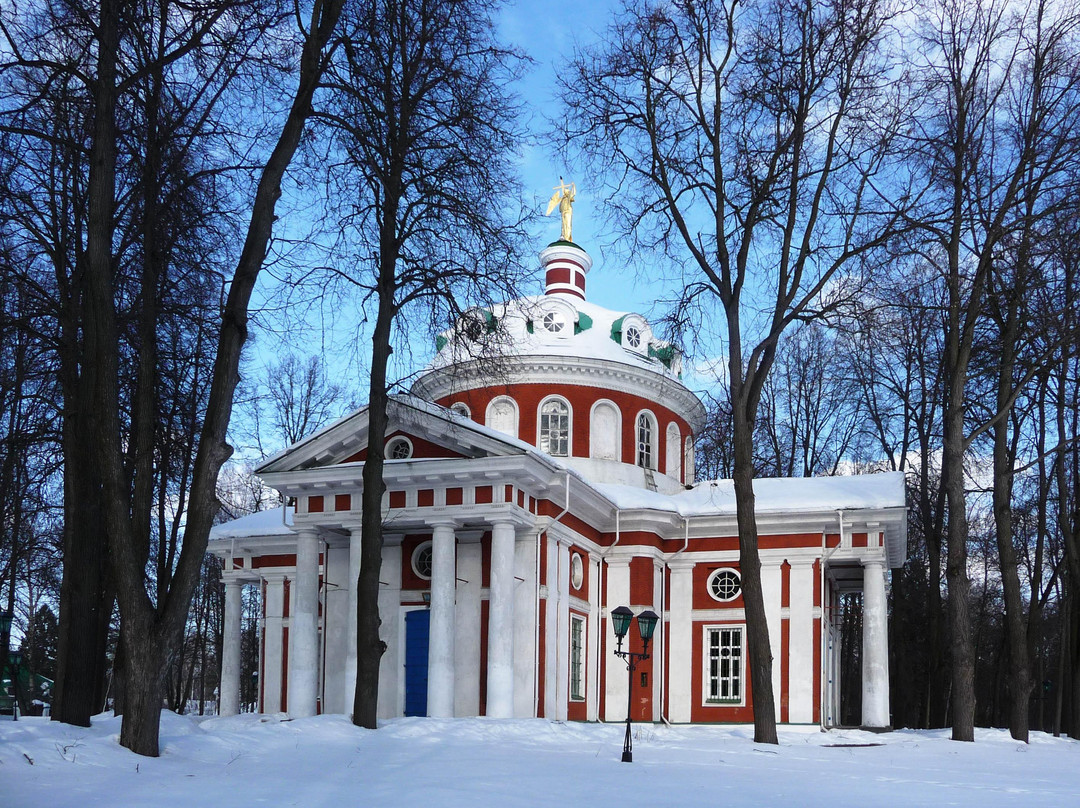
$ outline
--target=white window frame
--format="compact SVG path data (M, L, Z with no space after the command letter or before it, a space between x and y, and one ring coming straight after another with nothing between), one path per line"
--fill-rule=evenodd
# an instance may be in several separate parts
M416 546L413 551L410 560L411 567L414 574L419 578L426 581L430 581L432 577L430 574L425 574L417 567L417 561L423 550L432 548L433 544L432 540L425 540Z
M640 467L658 470L658 422L654 414L648 410L642 410L635 416L634 423L635 455L635 464ZM641 435L641 421L643 417L647 419L649 426L648 457L649 462L643 464L642 459L643 453Z
M704 707L740 707L746 704L747 667L746 648L746 628L744 624L715 624L703 626L702 643L702 685L701 702ZM725 678L720 672L718 663L717 686L717 696L712 698L712 673L711 669L712 655L711 636L715 634L719 642L723 637L722 632L737 632L739 637L738 651L739 655L739 664ZM723 699L719 697L720 686L724 678L730 681L737 681L739 694L737 699ZM723 648L718 644L718 652Z
M589 457L598 457L594 450L594 435L597 431L596 410L602 405L612 408L615 413L615 433L614 437L616 450L614 460L618 462L622 462L623 435L622 431L623 415L621 408L613 401L609 399L600 399L593 403L590 409L589 436Z
M682 449L681 430L676 422L670 421L666 429L665 436L665 474L682 482ZM674 468L671 468L671 460L674 460Z
M519 407L517 403L512 397L505 395L501 395L494 398L488 403L485 413L485 426L487 426L515 438L519 437L520 415ZM493 411L496 405L503 402L508 402L511 406L513 410L513 433L506 432L493 426Z
M583 616L571 613L570 618L569 642L570 646L569 651L568 691L571 702L586 702L587 684L586 680L587 668L587 645L588 641L587 628L587 619ZM580 627L580 645L575 646L574 639L574 629L576 625ZM575 694L575 674L580 691Z
M694 485L696 472L695 465L695 453L693 435L688 435L684 440L683 462L684 472L684 483L690 485Z
M399 435L391 438L387 441L384 447L384 458L387 460L403 460L412 458L414 454L414 447L411 440L407 436ZM392 457L394 446L404 444L407 450L406 456L402 458L396 458Z
M537 437L536 446L552 456L563 457L573 456L573 408L565 398L553 395L545 398L541 401L537 409ZM550 451L550 447L544 449L544 440L545 434L543 410L545 406L553 402L561 404L566 410L566 449L565 453L557 453Z
M468 419L471 419L471 411L469 407L466 403L460 401L451 404L450 409L451 411Z
M742 594L741 572L731 567L722 567L710 573L707 582L707 592L712 599L722 603L729 603L738 599ZM715 579L725 573L732 573L739 579L739 589L733 597L725 598L719 597L714 591L713 587Z

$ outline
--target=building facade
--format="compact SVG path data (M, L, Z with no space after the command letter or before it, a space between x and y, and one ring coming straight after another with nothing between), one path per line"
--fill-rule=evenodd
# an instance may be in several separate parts
M693 445L705 419L702 403L683 383L679 348L656 338L643 316L604 309L585 299L589 254L571 242L559 241L541 252L546 294L467 314L455 328L439 337L435 359L406 395L391 398L385 468L384 529L379 608L386 648L380 667L379 714L624 720L629 696L635 721L750 722L752 705L732 481L695 481ZM294 505L216 527L210 547L224 562L226 613L221 709L225 715L239 708L240 589L247 584L261 588L260 710L297 716L350 711L355 674L355 583L360 563L360 498L367 443L367 413L362 408L271 458L257 472ZM902 473L846 477L755 480L756 510L778 722L838 725L841 646L837 617L841 593L863 592L862 724L871 728L890 725L886 575L906 559L905 487ZM660 615L650 655L629 682L624 662L615 657L609 612L620 605ZM494 359L482 352L497 336L505 346Z

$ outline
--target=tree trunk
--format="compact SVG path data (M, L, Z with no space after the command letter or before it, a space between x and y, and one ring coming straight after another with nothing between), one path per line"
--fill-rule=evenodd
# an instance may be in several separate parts
M733 385L732 393L734 416L734 482L740 550L739 560L748 638L748 653L752 694L755 732L755 742L777 744L775 703L772 682L772 655L761 581L753 483L753 420L746 417L746 404Z
M372 339L372 359L369 385L367 458L363 470L361 557L357 588L357 675L354 694L353 721L357 726L373 729L377 728L378 684L380 662L386 646L379 636L380 620L378 602L382 547L382 499L385 486L383 475L388 396L386 382L387 364L392 351L390 340L395 309L397 249L395 238L397 208L393 194L389 194L380 233L380 263L378 283L378 312Z

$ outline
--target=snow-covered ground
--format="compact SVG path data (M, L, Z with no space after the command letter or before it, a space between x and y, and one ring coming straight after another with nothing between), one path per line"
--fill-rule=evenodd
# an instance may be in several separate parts
M623 727L614 725L557 724L541 720L399 719L371 732L355 728L341 715L287 721L281 716L250 715L202 720L165 713L162 722L162 756L154 760L135 756L118 745L119 720L103 714L87 730L33 718L0 723L0 806L53 808L215 806L429 806L443 808L502 806L802 806L1072 806L1080 806L1080 743L1036 733L1030 745L1017 744L1002 730L979 730L974 745L950 742L947 731L899 732L877 735L852 730L822 733L813 728L782 728L779 748L752 744L750 726L636 726L634 764L620 763Z

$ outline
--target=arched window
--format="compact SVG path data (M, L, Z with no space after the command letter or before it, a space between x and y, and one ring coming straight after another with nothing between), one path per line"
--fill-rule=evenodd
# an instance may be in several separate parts
M518 408L513 399L507 396L501 396L491 401L487 407L485 425L514 438L518 438Z
M595 404L592 410L590 428L590 457L618 461L621 457L621 447L622 439L620 425L620 414L618 408L611 401L600 401Z
M468 405L463 402L456 402L449 407L451 411L465 418L471 418L471 413Z
M685 478L684 480L685 484L690 485L694 484L695 480L695 460L694 445L692 436L688 436L685 440L684 457Z
M670 422L666 430L665 467L665 474L678 480L681 476L682 445L680 429L675 422Z
M637 438L637 465L645 468L656 469L656 430L655 421L651 413L643 412L638 415L636 426Z
M539 448L550 455L564 457L569 455L570 427L570 409L567 403L560 399L552 398L544 401L540 406L539 421L540 425Z

